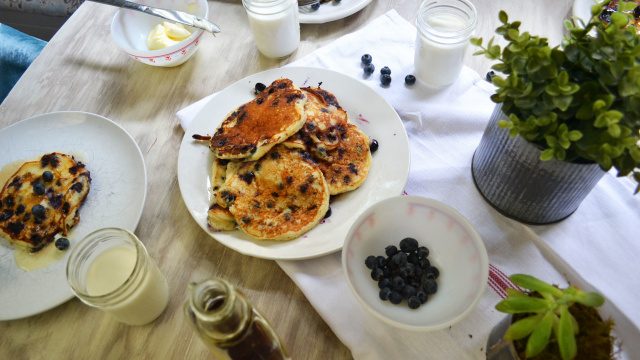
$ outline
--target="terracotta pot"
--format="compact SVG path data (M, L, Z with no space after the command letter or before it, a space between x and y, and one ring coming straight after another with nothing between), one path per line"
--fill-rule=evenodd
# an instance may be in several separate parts
M522 222L532 224L548 224L562 220L572 214L605 173L596 163L574 163L556 160L540 161L541 149L519 136L509 137L509 131L498 126L499 120L507 118L498 103L487 126L478 147L475 151L472 162L472 174L476 186L487 202L504 215Z

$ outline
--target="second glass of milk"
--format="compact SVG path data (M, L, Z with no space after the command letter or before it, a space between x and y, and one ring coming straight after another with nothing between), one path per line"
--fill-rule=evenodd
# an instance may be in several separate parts
M256 46L261 53L267 57L272 58L282 58L287 56L294 52L298 47L300 40L300 26L298 16L298 11L297 0L242 0L243 4L246 10Z
M115 228L104 228L96 231L86 236L70 253L66 271L68 281L75 295L83 302L106 312L115 317L118 321L131 325L141 325L151 322L161 314L167 305L169 298L167 281L147 252L144 246L134 234L126 230Z
M417 16L416 25L418 30L417 35L414 62L416 78L430 87L439 88L452 84L458 77L462 68L466 49L477 23L477 12L472 3L466 0L424 0L420 6Z

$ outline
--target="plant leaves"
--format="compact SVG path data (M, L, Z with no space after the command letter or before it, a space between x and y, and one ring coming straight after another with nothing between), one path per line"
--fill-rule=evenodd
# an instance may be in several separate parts
M560 317L556 334L557 341L560 353L563 360L569 360L575 358L577 351L577 347L574 335L573 323L569 312L567 306L562 306L560 312Z
M525 353L527 358L533 357L537 355L545 349L548 344L554 322L555 315L552 311L548 311L531 334L527 342Z
M535 313L544 311L549 309L549 304L546 300L538 298L528 297L514 297L512 298L507 298L499 302L495 307L498 311L506 313L514 314L521 313Z
M563 292L559 289L533 276L525 274L514 274L508 277L514 284L532 291L536 291L542 293L549 293L557 297L561 297Z
M505 333L503 338L508 341L512 341L521 339L526 337L533 332L536 327L543 317L542 314L538 314L524 318L512 323Z
M501 23L506 24L508 21L508 17L507 13L503 10L502 9L499 13L499 19Z
M580 292L575 296L575 301L581 304L591 307L599 307L605 302L605 298L601 295L597 293L593 292Z

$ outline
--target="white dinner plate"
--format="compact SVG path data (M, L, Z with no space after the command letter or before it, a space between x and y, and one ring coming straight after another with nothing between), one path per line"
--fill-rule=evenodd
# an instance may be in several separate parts
M407 134L401 120L393 108L376 92L358 80L333 71L316 68L287 67L270 70L252 75L229 86L212 98L195 117L185 133L180 149L178 160L178 179L182 196L190 213L201 228L222 244L246 255L269 259L302 259L315 257L341 250L346 235L354 220L369 206L383 199L401 194L408 179L410 157ZM239 231L213 232L207 227L207 212L210 202L209 188L211 183L210 172L213 157L206 143L193 141L192 134L212 134L230 111L254 98L253 90L256 82L267 84L280 77L290 78L297 86L317 86L321 81L323 88L334 93L342 107L347 111L352 121L373 139L379 141L379 150L373 154L372 165L367 179L360 188L336 197L331 202L331 216L304 235L294 240L281 242L253 240Z
M321 4L318 10L310 10L308 6L306 7L300 8L299 15L300 23L307 24L319 24L333 21L347 17L361 10L369 4L373 0L343 0L338 3L332 1L327 3Z
M94 230L105 227L118 227L134 231L141 216L146 194L146 172L143 157L134 139L121 127L108 119L94 114L81 112L54 112L29 118L0 130L0 167L40 158L44 154L54 152L66 153L85 163L92 179L90 191L80 211L80 222L67 234L72 247ZM66 280L65 269L69 251L67 250L64 258L44 268L28 271L17 268L12 250L3 239L0 248L0 320L18 319L36 314L52 308L74 297Z

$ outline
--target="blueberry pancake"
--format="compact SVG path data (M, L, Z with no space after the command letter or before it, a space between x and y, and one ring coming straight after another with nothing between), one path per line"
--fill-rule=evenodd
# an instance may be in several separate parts
M218 205L216 203L217 194L226 181L227 167L231 163L233 168L234 164L228 160L214 158L213 160L211 172L211 191L213 202L208 211L208 224L211 229L215 231L225 231L232 230L236 228L235 220L229 210Z
M66 236L68 232L79 220L79 209L89 192L91 180L90 175L84 164L78 162L71 156L59 153L51 153L43 156L39 160L26 162L9 179L0 193L0 233L14 244L33 252L38 251L53 240L55 235L60 233Z
M282 142L295 133L304 125L306 118L304 110L304 105L307 100L305 94L288 79L278 79L264 90L253 100L239 107L227 116L210 140L210 147L216 157L223 159L230 159L257 160L275 145ZM195 138L202 139L206 137L196 135Z
M299 151L279 145L275 147L258 161L242 162L232 174L227 173L227 180L219 193L223 203L233 215L240 229L254 238L265 240L289 240L304 234L322 220L329 207L329 188L319 168L308 161Z

